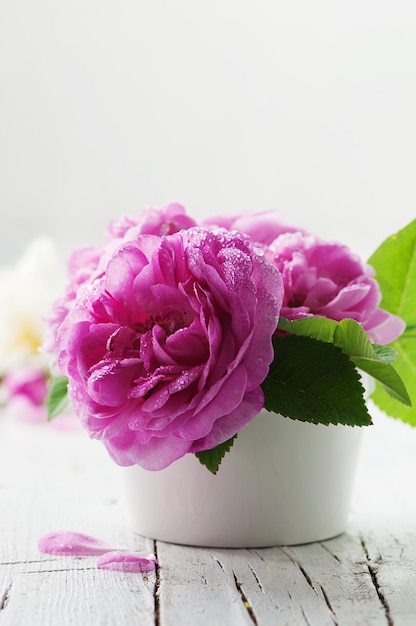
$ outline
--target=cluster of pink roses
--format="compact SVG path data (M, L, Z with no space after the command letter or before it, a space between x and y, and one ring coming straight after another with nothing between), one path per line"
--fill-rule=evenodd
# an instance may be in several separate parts
M105 244L75 252L69 262L69 282L65 296L56 303L51 316L46 348L57 353L58 366L69 379L69 394L73 407L91 436L102 439L113 459L120 465L137 464L151 470L160 470L187 453L210 449L234 436L254 418L265 403L261 387L274 356L272 341L280 315L290 320L313 315L340 320L347 317L358 321L376 343L389 343L404 331L403 321L379 308L381 294L372 270L341 244L324 242L286 222L277 212L205 220L198 225L178 203L159 209L148 209L137 217L110 223Z

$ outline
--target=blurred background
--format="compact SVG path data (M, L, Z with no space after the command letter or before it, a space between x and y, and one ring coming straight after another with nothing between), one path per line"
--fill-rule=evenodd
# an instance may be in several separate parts
M41 233L53 236L63 258L72 247L101 241L106 222L123 214L136 214L145 206L181 201L193 216L277 208L304 227L326 238L342 240L366 258L385 237L416 217L416 4L411 0L292 1L250 0L53 0L2 0L0 7L0 165L1 264L10 264L21 255L30 240Z

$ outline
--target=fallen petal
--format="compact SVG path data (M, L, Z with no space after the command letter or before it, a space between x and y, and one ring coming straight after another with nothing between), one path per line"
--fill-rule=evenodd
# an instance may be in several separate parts
M97 561L97 568L125 572L149 572L153 570L157 561L156 559L143 557L135 553L127 553L119 551L113 551L102 555Z
M100 555L105 553L112 549L112 547L98 539L82 533L70 531L56 531L45 535L38 541L38 547L41 552L49 554L75 556L81 556Z

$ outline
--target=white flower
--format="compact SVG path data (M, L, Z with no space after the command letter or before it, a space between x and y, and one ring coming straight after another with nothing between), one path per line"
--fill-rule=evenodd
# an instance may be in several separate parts
M36 368L47 368L50 357L39 351L45 333L46 325L44 318L49 311L53 302L61 294L64 283L64 271L52 240L47 237L40 237L30 244L22 257L14 267L0 269L0 292L1 296L0 317L0 377L17 368L26 365Z

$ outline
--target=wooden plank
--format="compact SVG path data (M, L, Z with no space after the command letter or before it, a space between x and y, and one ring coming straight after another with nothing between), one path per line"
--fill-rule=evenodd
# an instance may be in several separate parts
M350 535L344 535L332 541L289 548L272 548L257 550L219 550L188 548L158 543L158 555L161 566L161 577L159 591L159 610L163 626L178 624L269 624L322 626L367 624L376 626L389 623L385 608L379 597L367 564L367 559L359 539Z
M74 568L71 563L63 566L60 562L42 563L42 572L29 563L27 568L23 567L15 570L11 584L7 589L7 595L0 613L0 623L4 626L28 625L39 626L52 626L68 624L99 626L119 624L129 626L134 623L146 626L154 625L154 574L144 575L133 575L97 570L90 557Z
M107 457L105 450L78 432L61 432L42 426L34 426L1 422L0 457L0 625L52 626L70 624L154 624L154 615L156 574L127 574L97 570L94 557L60 557L41 554L37 546L39 538L46 532L69 529L87 533L105 540L111 545L148 555L154 548L153 541L135 535L129 528L118 469Z
M388 618L373 582L359 538L345 534L331 541L301 546L258 550L250 550L245 558L239 553L221 554L225 558L240 582L242 593L250 605L256 623L303 624L314 625L337 624L356 626L356 624L388 624Z
M304 624L321 626L337 624L344 626L360 624L377 625L396 623L413 624L416 613L416 567L407 561L413 559L416 548L410 549L410 545L416 545L415 537L409 537L409 545L405 547L393 539L394 554L387 562L388 546L385 558L378 556L378 562L383 559L383 573L379 570L379 585L374 578L374 568L370 566L365 540L358 536L345 534L330 541L288 548L273 548L258 550L218 550L191 548L158 543L158 553L161 566L161 578L159 590L159 602L161 622L164 626L177 623L186 624L220 623L247 624ZM407 585L396 587L391 574L391 568L403 573L395 579L407 580ZM400 568L399 551L408 550L404 569ZM413 573L410 580L406 578L409 571Z
M153 541L134 535L127 526L123 516L115 523L112 515L105 517L106 508L96 507L94 501L89 503L89 514L81 518L73 509L82 506L88 511L87 501L82 498L75 506L71 497L56 502L57 510L54 521L49 519L50 500L41 496L41 492L29 495L20 493L14 508L12 498L8 498L10 506L5 529L2 518L0 537L0 569L2 573L0 581L0 624L40 626L62 624L130 624L135 622L146 625L154 623L156 574L127 574L97 570L94 557L56 557L42 554L38 551L37 542L43 531L68 528L89 532L117 546L146 555L154 550ZM104 517L94 517L98 513ZM29 520L28 511L33 518Z
M123 501L121 479L118 469L110 460L103 447L78 431L60 431L49 429L47 425L25 425L6 421L1 424L0 451L0 563L32 560L39 559L37 544L40 537L47 532L59 530L75 530L97 536L114 545L127 546L132 535L129 528L126 509Z
M408 532L386 532L368 533L362 540L363 549L366 555L368 567L381 601L384 606L391 625L398 626L413 626L416 622L416 529Z
M302 571L313 589L321 591L330 610L335 624L341 624L347 626L354 626L358 624L373 625L388 624L388 616L378 594L368 567L366 556L362 546L360 537L349 533L345 533L340 536L324 542L284 549Z
M152 551L154 542L134 535L130 528L119 473L100 443L89 441L84 433L57 431L46 426L32 426L0 419L0 585L0 625L130 624L187 625L285 625L350 626L358 624L406 626L416 624L416 508L410 478L414 475L416 430L409 431L403 448L400 444L405 425L390 421L374 431L376 438L365 448L359 478L355 520L346 534L329 541L305 546L256 550L218 550L193 548L157 543L160 570L148 575L121 574L96 570L94 559L50 557L39 553L36 542L45 532L68 529L86 532L118 546L146 554ZM390 442L393 452L381 465L375 461Z
M0 567L0 621L4 611L6 610L10 597L11 590L13 582L13 577L12 566L2 565Z
M272 624L287 625L296 624L308 626L334 626L331 613L321 589L313 587L302 569L294 558L286 553L285 549L275 548L268 548L259 550L235 551L215 551L213 554L219 561L229 574L230 579L234 579L240 592L241 599L249 610L253 624Z
M161 626L193 626L201 624L208 626L217 626L223 624L252 626L252 620L235 582L229 572L215 556L208 550L157 542L157 554L160 566L160 579L158 597L158 611Z

